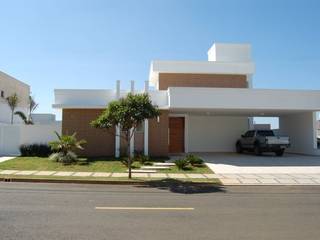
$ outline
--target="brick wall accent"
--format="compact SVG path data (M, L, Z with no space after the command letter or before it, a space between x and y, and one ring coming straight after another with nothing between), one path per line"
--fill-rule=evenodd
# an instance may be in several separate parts
M173 73L159 73L159 90L165 90L169 87L203 87L226 88L248 88L247 80L245 75L209 74L195 74Z
M93 157L102 156L114 156L115 148L115 142L114 129L108 131L103 129L96 129L90 126L90 122L95 119L100 115L103 110L101 109L63 109L62 116L62 130L63 134L73 134L75 131L77 134L77 139L84 139L88 142L84 146L84 150L77 151L77 154L81 156Z
M161 111L160 121L158 123L157 119L150 119L149 122L149 152L150 156L168 156L168 111Z

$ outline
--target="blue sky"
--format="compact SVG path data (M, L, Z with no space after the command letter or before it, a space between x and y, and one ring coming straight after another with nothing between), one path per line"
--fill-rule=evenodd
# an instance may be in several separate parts
M52 108L54 88L113 88L117 79L122 80L123 87L129 87L129 80L137 80L137 86L142 88L143 82L147 80L150 63L153 59L170 60L207 60L207 49L215 42L243 42L252 44L253 56L256 66L256 73L253 78L255 88L320 89L319 73L320 65L320 13L320 1L304 0L299 1L225 0L216 1L212 0L161 0L156 1L136 0L121 1L95 0L54 0L22 1L10 0L0 0L1 11L0 18L0 70L9 74L29 84L36 99L40 103L38 112L54 112Z

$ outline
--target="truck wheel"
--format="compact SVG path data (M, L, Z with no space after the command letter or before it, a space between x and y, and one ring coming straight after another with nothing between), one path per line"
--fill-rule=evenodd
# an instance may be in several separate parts
M275 152L276 156L283 156L285 150L283 149L281 149Z
M240 142L237 142L236 147L236 152L240 154L244 151L243 150Z
M254 151L255 155L260 156L262 153L260 148L258 144L257 143L254 147Z

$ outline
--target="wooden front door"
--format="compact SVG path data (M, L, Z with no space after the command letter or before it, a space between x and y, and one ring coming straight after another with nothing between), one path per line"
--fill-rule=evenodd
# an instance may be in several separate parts
M184 146L185 138L184 134L185 128L185 121L184 117L169 117L169 153L183 153L184 151Z

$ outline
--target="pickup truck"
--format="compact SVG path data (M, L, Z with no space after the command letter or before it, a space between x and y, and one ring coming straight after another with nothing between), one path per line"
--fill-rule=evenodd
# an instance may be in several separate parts
M264 152L273 152L278 156L282 156L284 153L285 149L289 147L290 145L290 141L289 137L285 137L275 136L274 132L271 130L249 130L243 135L241 135L241 137L236 143L236 149L237 153L241 153L244 151L249 151L253 152L257 155L261 155Z

